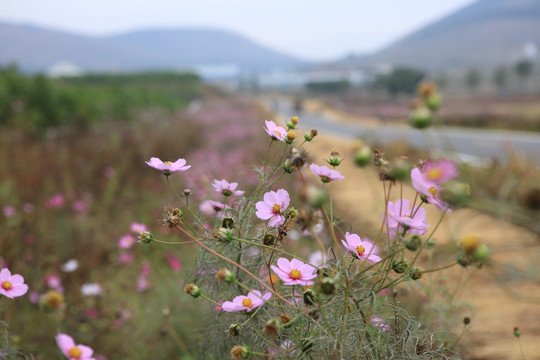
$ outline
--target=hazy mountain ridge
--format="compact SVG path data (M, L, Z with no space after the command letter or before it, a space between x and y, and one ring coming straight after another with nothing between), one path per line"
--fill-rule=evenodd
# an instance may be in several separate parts
M216 65L225 64L236 65L245 69L264 69L296 66L305 62L296 58L274 51L244 37L227 31L202 29L181 29L136 31L114 36L100 37L93 37L42 28L37 26L0 23L0 65L15 62L23 69L33 71L43 71L62 61L72 63L87 71L126 71L160 69L173 69L198 65Z

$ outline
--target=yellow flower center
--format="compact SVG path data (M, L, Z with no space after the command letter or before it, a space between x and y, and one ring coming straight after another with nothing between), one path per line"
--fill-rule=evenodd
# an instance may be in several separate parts
M438 192L436 188L434 187L429 187L428 190L434 197L437 193Z
M11 282L7 281L4 281L2 285L2 288L5 290L9 290L13 287L12 286Z
M282 137L282 135L279 131L275 130L274 129L274 133L278 135L278 137Z
M242 300L242 304L244 307L251 308L253 305L252 300L250 298L246 298Z
M426 175L429 180L436 180L440 178L442 174L442 170L439 168L433 168L428 171Z
M281 208L282 207L278 204L275 204L272 208L273 213L278 214L280 214Z
M363 255L365 252L365 248L362 246L360 245L356 247L356 250L359 256Z
M169 161L164 161L164 164L168 165L172 165L173 164Z
M291 270L290 274L290 278L294 280L300 279L301 277L301 272L298 270L294 269L292 270Z
M68 355L71 357L78 359L82 356L82 350L79 348L75 346L75 347L70 348L68 352Z

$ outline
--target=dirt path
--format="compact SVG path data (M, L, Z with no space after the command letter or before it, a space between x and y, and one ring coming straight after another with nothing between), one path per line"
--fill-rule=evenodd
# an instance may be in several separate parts
M518 343L513 335L513 326L519 326L522 332L522 341L526 359L540 359L540 285L537 260L540 256L540 238L522 228L469 209L461 209L447 215L434 235L436 253L450 253L464 235L475 234L492 249L493 271L485 268L476 271L472 268L463 269L459 266L450 269L441 276L423 277L421 282L437 287L441 286L452 291L458 287L458 295L453 304L460 307L458 324L464 316L469 316L472 320L469 330L464 336L460 344L466 349L466 359L486 360L509 359L521 359ZM352 220L354 231L363 234L362 228L378 228L384 208L382 185L378 180L373 168L361 169L355 166L352 161L352 142L322 135L317 138L317 143L307 147L313 161L321 165L335 146L342 151L345 160L338 169L347 179L334 183L333 192L334 201L344 218ZM433 227L442 213L435 208L428 206L427 222ZM414 191L406 186L403 190L403 197L414 200ZM460 277L466 277L473 272L470 280L464 287L457 284ZM399 197L399 188L392 192L391 200L396 201ZM450 263L454 259L447 257L441 262ZM518 297L512 296L508 289L516 293Z

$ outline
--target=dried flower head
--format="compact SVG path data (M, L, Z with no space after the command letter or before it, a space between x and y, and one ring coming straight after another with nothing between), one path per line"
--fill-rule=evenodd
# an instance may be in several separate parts
M168 226L166 227L172 228L176 227L181 221L183 213L181 212L183 211L178 208L172 208L174 209L165 208L162 214L161 223L164 226Z

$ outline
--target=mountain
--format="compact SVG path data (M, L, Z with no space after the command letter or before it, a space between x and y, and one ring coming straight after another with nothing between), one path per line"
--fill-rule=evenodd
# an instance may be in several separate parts
M441 69L475 67L491 67L513 63L523 56L524 47L526 43L540 45L540 0L480 0L399 40L387 47L367 57L358 58L358 62L365 64L387 63L420 67L428 69Z
M61 62L73 64L85 71L125 71L186 68L196 66L232 66L242 70L263 70L275 68L292 67L306 63L301 60L262 46L242 36L227 31L207 29L182 29L137 31L113 36L95 37L79 35L27 25L0 23L0 65L15 62L24 70L33 71L44 71Z

